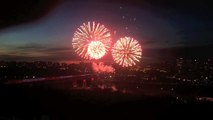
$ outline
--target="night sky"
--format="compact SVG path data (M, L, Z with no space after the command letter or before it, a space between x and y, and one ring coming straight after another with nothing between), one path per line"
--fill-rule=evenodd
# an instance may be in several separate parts
M178 0L158 0L154 2L154 0L120 0L116 1L112 0L52 0L54 1L48 0L44 2L43 0L33 1L22 0L14 3L14 2L9 1L1 3L1 14L2 16L0 20L0 60L47 60L68 61L81 59L74 52L71 45L73 35L75 30L83 23L89 21L95 21L103 24L110 30L113 35L113 41L124 36L130 36L138 40L141 44L144 51L144 57L152 57L152 55L146 55L145 51L157 49L173 49L190 48L194 49L199 48L200 54L204 55L209 49L201 50L207 47L211 48L213 44L213 19L212 10L213 2L204 0L189 2Z

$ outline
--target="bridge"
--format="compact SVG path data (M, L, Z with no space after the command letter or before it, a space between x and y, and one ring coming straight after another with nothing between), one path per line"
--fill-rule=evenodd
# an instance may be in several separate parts
M15 80L9 80L6 82L4 83L7 84L15 84L30 83L36 82L49 81L59 80L72 78L85 77L94 75L92 74L83 74L81 75L75 75L61 76L51 77L47 77L35 78L29 79Z

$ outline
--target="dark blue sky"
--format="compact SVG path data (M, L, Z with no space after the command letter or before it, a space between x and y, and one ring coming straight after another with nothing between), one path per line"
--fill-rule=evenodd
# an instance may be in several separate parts
M114 1L99 0L83 1L80 0L76 1L65 0L57 4L55 8L48 11L48 13L38 19L28 22L20 24L16 24L5 28L0 29L0 52L1 60L58 60L63 61L79 59L72 49L71 43L74 31L83 23L89 21L95 21L103 24L110 29L111 33L116 33L113 37L113 42L120 37L127 36L133 37L139 41L144 49L174 48L181 47L205 46L213 43L213 20L210 6L211 4L207 2L171 2L167 0L159 2L147 1L132 1L128 0L112 2Z

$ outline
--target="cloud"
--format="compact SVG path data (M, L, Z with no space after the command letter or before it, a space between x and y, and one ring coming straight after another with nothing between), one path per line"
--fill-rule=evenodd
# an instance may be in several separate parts
M17 46L11 46L2 48L2 50L0 53L0 59L3 60L28 60L26 61L32 60L30 61L39 60L43 60L60 61L77 59L78 57L71 48L60 46L62 47L54 47L41 44L35 43L28 43L30 44L26 44Z
M14 49L21 50L25 50L34 49L38 50L41 49L45 49L45 46L37 43L30 43L20 46L18 46Z
M36 61L41 60L37 57L28 56L14 55L7 55L3 54L5 55L0 55L0 60L13 61Z
M159 41L149 40L145 40L147 41L143 41L142 43L144 46L149 45L151 45L159 43Z

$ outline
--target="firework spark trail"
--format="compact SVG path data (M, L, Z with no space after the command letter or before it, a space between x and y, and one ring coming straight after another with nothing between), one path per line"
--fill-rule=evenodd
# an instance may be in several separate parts
M88 50L89 43L90 44L93 40L93 42L98 41L102 43L104 45L105 49L105 53L108 52L109 47L110 49L111 41L111 35L108 29L103 25L102 25L99 23L96 24L95 22L89 22L86 24L87 23L82 23L84 24L80 26L74 34L74 36L72 42L73 48L77 54L81 57L85 59L93 59L100 58L102 57L97 57L91 56L89 56L94 54L89 53L87 52L92 50ZM102 51L104 50L102 49L101 49Z
M131 66L136 65L136 62L139 62L140 57L141 59L142 54L142 50L140 45L137 40L132 39L134 38L127 37L123 37L125 38L120 38L114 45L112 49L112 56L115 62L124 67L128 67Z

